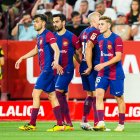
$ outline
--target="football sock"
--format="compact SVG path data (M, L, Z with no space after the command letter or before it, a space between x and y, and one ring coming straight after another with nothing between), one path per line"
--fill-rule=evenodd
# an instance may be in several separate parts
M57 125L62 126L63 125L62 122L62 118L60 108L60 106L57 106L53 108L53 110L55 117L57 121Z
M31 115L30 123L31 125L36 126L36 121L39 110L39 108L32 108Z
M98 117L96 107L96 97L93 97L93 107L94 119L94 126L96 126L98 122Z
M97 110L98 117L98 121L104 121L104 110Z
M56 90L56 95L60 105L60 109L62 118L63 123L64 121L64 108L63 95L61 92L57 91Z
M72 123L70 116L68 103L66 97L65 93L63 93L63 97L64 107L64 114L66 121L67 124L71 126L73 126Z
M119 124L124 125L125 117L125 113L119 113Z
M85 99L84 103L84 107L83 114L82 121L86 123L87 121L87 117L90 112L92 106L93 98L94 97L89 96Z

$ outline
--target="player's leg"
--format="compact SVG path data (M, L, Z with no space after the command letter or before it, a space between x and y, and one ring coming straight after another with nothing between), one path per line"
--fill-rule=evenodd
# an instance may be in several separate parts
M92 108L93 98L92 92L88 91L87 92L87 96L84 102L83 113L82 119L82 123L80 125L83 130L92 130L92 126L88 123L88 119L87 119L91 109Z
M58 100L56 96L56 93L55 92L51 92L50 94L49 92L48 99L50 100L53 110L54 115L57 121L57 123L53 128L46 130L49 131L51 132L52 131L64 131L64 128L66 127L63 126L61 113L60 106Z
M73 76L73 72L68 72L70 73L65 73L62 75L58 76L55 87L56 87L56 93L60 106L62 114L62 117L63 115L65 119L68 126L69 126L73 129L72 121L71 120L69 110L67 99L67 97L65 93L67 92L68 88L68 86Z
M117 131L124 131L124 127L125 115L125 108L126 110L124 98L123 96L119 97L115 96L116 99L118 104L119 114L119 122L117 127L115 127L117 128L113 130Z
M96 82L96 106L98 117L98 121L99 121L97 125L93 127L95 128L92 129L97 130L104 130L106 129L104 121L104 100L103 102L105 92L107 88L109 83L107 79L103 77L97 77Z
M119 116L119 122L117 127L115 127L117 128L113 130L118 131L123 131L124 129L125 114L126 107L125 106L124 95L123 97L124 89L124 79L119 79L115 80L112 80L110 85L110 89L112 96L113 94L118 104Z
M34 89L32 94L33 100L33 105L32 109L31 114L30 122L24 125L25 126L20 126L19 129L22 130L26 130L24 131L29 130L35 130L36 128L36 122L39 110L40 106L40 96L42 92L42 90Z

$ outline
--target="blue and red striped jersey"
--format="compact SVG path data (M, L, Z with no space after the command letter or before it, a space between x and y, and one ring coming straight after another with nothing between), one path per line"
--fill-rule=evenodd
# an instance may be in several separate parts
M52 70L52 65L51 67L53 60L54 62L54 52L51 46L51 44L56 43L56 38L55 38L53 33L46 29L47 30L45 30L40 34L37 35L37 43L38 51L39 61L39 65L41 70L45 70L49 71Z
M86 57L85 50L87 46L87 42L90 40L94 45L94 48L92 50L92 63L93 67L99 63L100 61L100 51L99 46L97 40L98 35L100 34L99 30L94 27L87 27L87 28L83 30L79 37L80 42L82 46L82 55L83 61L86 61Z
M80 45L78 37L71 32L67 30L66 31L63 35L58 35L57 31L55 34L55 38L56 36L58 46L60 51L60 55L59 64L63 67L64 71L73 71L74 67L73 61L73 57L76 49L78 50L80 47Z
M116 54L114 53L119 52L123 53L123 44L122 40L117 34L113 33L111 33L111 34L108 38L104 38L103 34L99 35L97 39L99 43L99 45L101 52L100 63L102 63L106 62L110 60L114 57L115 57ZM106 67L100 71L98 72L98 76L102 77L103 76L107 77L109 79L116 80L114 79L122 78L126 77L124 76L124 72L122 66L122 62L120 61L116 63Z

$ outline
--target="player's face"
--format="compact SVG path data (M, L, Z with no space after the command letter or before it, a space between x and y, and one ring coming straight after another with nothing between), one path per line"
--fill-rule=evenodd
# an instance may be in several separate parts
M109 23L108 23L104 20L100 20L99 23L99 27L100 33L105 33L110 27Z
M64 25L62 21L61 22L60 17L54 17L53 20L53 24L55 31L59 32L60 31L63 29Z
M44 26L44 22L38 17L39 18L34 19L34 27L36 31L40 31L43 27Z

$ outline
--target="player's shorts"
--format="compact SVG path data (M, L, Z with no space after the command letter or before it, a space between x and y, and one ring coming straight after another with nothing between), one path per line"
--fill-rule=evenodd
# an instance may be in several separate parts
M41 72L34 87L36 89L41 89L46 92L49 93L55 91L55 84L54 77L55 79L54 72L52 71L47 71L45 70Z
M55 88L55 89L64 90L66 93L68 91L68 87L73 77L74 71L69 71L71 72L66 72L62 75L57 75L55 79L56 79Z
M96 80L96 85L95 85L97 90L97 88L101 88L105 90L106 91L108 87L109 85L110 87L110 94L112 94L114 96L122 96L124 92L124 79L121 79L111 80L105 77L97 77Z
M85 72L84 71L87 69L87 65L86 62L82 61L82 63L80 65L80 70L79 71L81 76L83 89L86 91L95 91L95 83L98 72L94 70L93 69L89 75L85 75L81 74Z

